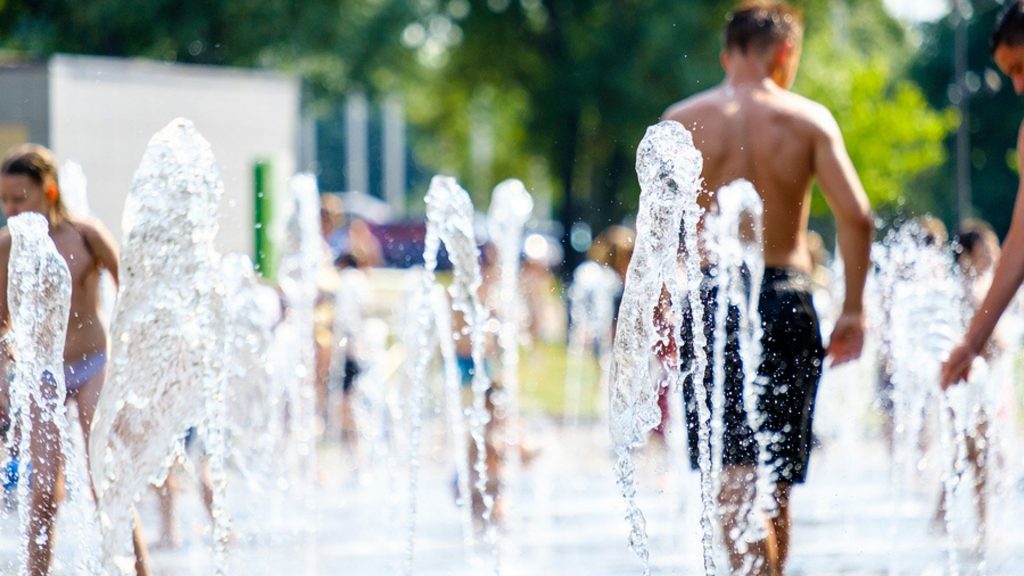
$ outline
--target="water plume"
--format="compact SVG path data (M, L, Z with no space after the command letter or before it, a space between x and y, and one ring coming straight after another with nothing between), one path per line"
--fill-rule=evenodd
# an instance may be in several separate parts
M520 325L522 316L519 286L520 255L524 227L532 213L534 203L532 197L520 180L508 179L498 184L493 191L488 216L490 238L496 249L500 267L499 292L497 315L500 321L498 343L501 350L502 381L505 414L512 423L518 422L519 394L518 378ZM509 444L518 446L518 439L510 439ZM517 454L518 450L505 451Z
M218 574L224 573L228 531L224 500L223 458L225 453L224 378L223 346L218 335L225 322L218 256L214 248L219 200L224 190L211 149L189 120L177 119L152 137L133 180L124 211L123 226L126 235L120 263L120 290L112 326L110 371L96 408L89 448L90 464L96 494L105 559L111 573L133 574L135 561L132 547L133 505L150 483L161 484L177 456L177 447L190 427L197 426L203 438L214 484L214 535Z
M243 254L228 254L221 259L226 321L224 328L225 357L231 360L225 367L226 384L225 393L232 460L254 488L263 490L279 464L277 450L283 441L281 394L277 393L269 354L274 343L274 329L280 320L280 299L276 290L258 280L251 258Z
M573 273L573 281L568 291L570 320L567 375L565 385L565 422L573 426L578 425L580 417L583 369L588 350L592 350L599 367L599 389L606 394L608 370L610 366L615 298L623 286L617 274L609 268L590 260L579 265ZM599 410L602 414L606 413L606 400L602 400Z
M637 232L633 256L628 269L618 319L609 384L610 431L616 450L618 483L627 502L627 518L632 526L628 544L643 562L645 575L650 573L645 517L636 502L635 466L630 453L646 442L648 433L660 423L661 415L657 402L663 382L649 371L654 348L671 349L672 329L682 321L683 301L688 300L692 313L695 357L692 363L698 408L701 476L703 547L705 571L710 576L714 574L712 514L714 507L708 444L710 411L703 399L708 396L701 377L707 366L704 331L704 314L699 288L702 276L697 236L698 221L704 213L697 201L702 160L689 132L676 122L666 121L650 127L638 147L636 167L641 189L636 226ZM670 366L670 385L677 389L681 380L677 366ZM683 242L684 281L680 283L679 268L681 225Z
M880 282L888 287L886 315L891 336L887 343L892 365L893 437L894 478L898 493L902 496L908 484L918 477L926 459L927 443L922 441L933 428L938 437L942 484L946 503L943 517L946 523L948 565L951 574L959 574L959 559L954 534L959 522L952 504L959 491L959 480L966 465L966 427L957 423L964 416L950 400L963 392L955 389L948 394L940 391L938 384L941 365L965 329L965 313L961 283L954 273L952 257L948 249L938 244L917 222L910 221L886 238L887 249L881 259ZM937 415L932 423L927 417Z
M69 461L68 425L65 407L64 352L71 297L71 276L64 258L59 254L49 235L49 226L45 217L36 213L24 213L7 221L11 239L7 296L11 320L10 332L4 338L15 356L13 382L9 387L11 428L7 433L6 454L19 453L21 463L32 462L31 477L28 466L19 465L17 489L20 540L27 548L46 545L49 538L44 527L34 525L32 491L56 489L58 463L51 461L43 463L42 458ZM27 558L22 555L18 574L28 574Z
M730 312L735 309L738 331L736 335L742 370L742 401L749 428L753 431L758 450L757 473L751 507L739 515L746 518L743 539L748 542L762 541L766 535L763 514L774 511L774 472L767 447L771 434L763 430L764 417L759 409L764 386L758 377L761 355L762 324L759 309L759 299L764 270L762 230L763 202L750 182L740 179L721 188L715 195L716 210L706 218L704 230L707 250L716 271L710 283L717 292L717 301L712 366L712 472L716 493L720 488L724 439L723 415L726 409L726 344L730 337L726 329Z
M320 231L319 214L320 200L315 177L310 174L296 174L289 182L291 200L285 221L284 236L277 278L288 305L288 312L281 327L283 341L288 350L283 353L281 359L288 414L288 434L293 444L296 461L293 469L297 477L298 485L305 490L311 489L315 478L315 444L316 430L315 399L315 363L314 314L317 291L316 276L324 255Z
M466 324L465 336L470 338L473 370L472 385L473 400L470 415L470 432L476 451L477 458L473 465L475 480L473 487L483 502L482 518L486 543L493 547L497 559L496 533L492 517L494 498L487 488L489 479L486 458L486 429L491 417L486 405L491 383L485 364L485 328L489 315L477 294L482 281L476 237L473 224L474 210L468 194L453 178L439 175L433 178L426 197L427 215L427 232L424 252L425 268L432 273L436 269L438 249L443 242L453 269L453 280L449 288L453 309L462 314ZM495 572L498 568L496 559Z

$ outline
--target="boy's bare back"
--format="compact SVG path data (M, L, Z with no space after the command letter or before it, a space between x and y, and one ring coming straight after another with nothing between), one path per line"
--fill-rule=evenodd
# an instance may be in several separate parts
M814 177L818 178L829 202L840 218L841 211L855 208L863 193L844 148L839 130L832 116L823 106L779 87L769 79L761 82L733 86L727 83L684 100L671 107L664 115L665 119L678 121L693 133L695 146L702 152L704 163L702 175L708 195L701 200L711 205L715 190L739 178L747 179L754 185L764 202L764 255L766 265L811 270L811 262L805 239L810 205L810 185Z

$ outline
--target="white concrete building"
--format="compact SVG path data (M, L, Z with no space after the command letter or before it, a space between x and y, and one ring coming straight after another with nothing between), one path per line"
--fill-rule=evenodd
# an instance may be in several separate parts
M312 153L303 135L299 80L274 72L99 57L58 55L45 62L30 64L0 64L0 154L12 145L31 140L52 148L60 161L73 160L82 165L88 178L89 200L95 214L121 239L121 211L134 174L150 136L176 117L188 117L211 144L225 184L225 194L221 207L219 249L254 254L254 165L259 161L271 162L275 190L285 192L287 179L297 168L310 165Z

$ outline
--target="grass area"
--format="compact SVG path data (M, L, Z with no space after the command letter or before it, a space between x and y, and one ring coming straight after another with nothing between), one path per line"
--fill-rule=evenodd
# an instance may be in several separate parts
M565 399L567 373L570 368L578 369L571 364L565 344L539 343L531 347L521 349L519 376L521 410L545 413L554 417L562 417L565 411ZM580 418L597 417L599 402L604 403L604 399L599 397L599 368L595 359L588 355L579 366L581 395Z

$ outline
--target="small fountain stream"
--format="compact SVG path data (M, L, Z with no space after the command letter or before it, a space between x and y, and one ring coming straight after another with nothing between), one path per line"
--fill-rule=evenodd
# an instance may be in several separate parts
M947 503L953 503L959 491L959 481L965 466L965 425L956 422L965 416L953 407L962 404L954 399L965 392L958 387L943 394L937 384L942 363L963 332L965 324L962 283L954 273L952 257L948 249L934 244L916 222L908 222L886 240L887 248L880 270L880 282L889 289L888 309L884 312L891 334L888 344L891 355L893 390L893 446L894 476L897 492L903 495L924 469L928 447L924 439L933 433L938 439L943 491ZM947 536L948 567L952 575L959 574L960 564L955 536L958 522L953 505L946 505L944 513ZM931 414L937 418L929 422Z
M221 259L227 320L224 337L225 354L231 361L226 367L227 383L225 397L228 408L228 425L232 460L249 484L258 490L265 490L273 479L278 462L277 451L282 444L284 433L280 413L282 409L281 396L275 392L274 374L270 360L270 352L274 342L274 329L280 320L280 299L275 289L257 280L253 263L246 254L228 254ZM253 430L262 430L254 435Z
M708 215L705 221L706 248L714 267L714 275L710 283L718 295L715 309L713 358L709 359L712 367L712 476L716 493L720 490L724 439L723 419L727 402L726 346L729 336L726 330L730 315L735 311L738 349L742 375L742 403L749 428L754 431L758 454L757 475L751 509L740 512L739 517L746 519L741 540L748 542L762 541L765 536L764 515L774 512L774 472L768 449L771 434L763 430L763 416L759 409L764 387L759 380L757 367L761 365L761 348L762 326L758 308L761 284L764 273L762 230L763 205L760 197L749 181L738 180L721 188L715 195L716 211Z
M498 341L501 351L503 397L505 405L497 408L504 411L509 421L518 423L519 411L519 385L518 381L520 324L522 315L519 285L519 275L523 230L533 211L533 199L520 180L510 179L498 184L493 191L488 216L490 238L496 248L500 267L499 306L496 313L500 323ZM518 448L520 443L518 438L510 438L505 441L511 447ZM506 450L506 454L518 454L518 449Z
M472 466L475 477L472 487L483 503L482 520L484 527L484 541L493 551L495 559L494 572L500 573L496 530L492 518L495 497L488 488L489 476L486 458L487 450L487 426L491 417L487 407L487 395L492 385L485 366L485 329L489 316L477 293L482 281L479 260L479 255L473 223L474 210L468 194L452 177L434 176L426 196L427 214L427 233L424 252L425 267L430 274L436 269L438 249L443 242L453 267L453 280L448 290L452 300L452 308L463 315L466 327L463 337L470 338L473 369L472 384L473 401L470 413L470 432L477 456Z
M573 281L568 291L570 320L567 368L565 387L565 422L573 427L578 426L581 410L584 362L592 354L596 357L599 370L599 389L607 395L607 375L610 367L615 298L622 287L622 282L613 270L589 260L577 267L573 275ZM599 413L606 414L607 410L599 407Z
M316 441L315 390L314 310L317 293L316 275L323 257L319 225L319 195L315 177L310 174L297 174L289 181L289 189L292 200L286 217L281 255L277 270L277 279L287 301L288 309L282 328L289 350L282 357L288 419L288 433L294 449L294 481L304 492L309 492L315 480Z

